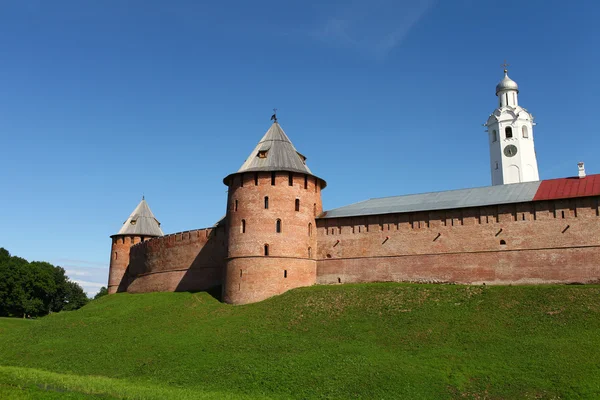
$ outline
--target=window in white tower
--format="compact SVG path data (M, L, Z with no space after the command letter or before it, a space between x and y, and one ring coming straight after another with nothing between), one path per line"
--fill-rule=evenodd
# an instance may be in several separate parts
M513 137L512 128L510 127L506 127L505 130L505 135L506 139L512 138Z
M523 126L522 129L522 137L524 138L528 138L529 136L527 126Z
M492 133L492 142L496 142L497 140L497 134L496 130L493 130Z

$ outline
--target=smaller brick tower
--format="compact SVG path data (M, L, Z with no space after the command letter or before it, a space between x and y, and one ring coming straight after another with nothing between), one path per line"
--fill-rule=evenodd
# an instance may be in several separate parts
M143 197L141 201L131 214L117 234L111 236L112 242L109 272L108 289L108 293L111 294L121 291L125 291L128 283L126 272L129 265L129 255L131 246L147 239L159 236L163 236L159 221L155 218L146 201Z
M306 163L306 158L298 152L273 115L274 122L239 170L225 178L224 183L229 187L226 223L229 244L223 286L223 300L228 303L241 304L256 302L297 287L308 286L316 283L316 226L315 217L322 213L321 191L326 185L325 181L313 175Z

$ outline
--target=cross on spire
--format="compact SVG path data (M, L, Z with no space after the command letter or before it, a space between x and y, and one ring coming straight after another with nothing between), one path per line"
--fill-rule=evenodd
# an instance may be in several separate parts
M503 65L502 63L501 65L504 69L505 74L506 73L508 72L507 68L510 66L507 62L505 58Z

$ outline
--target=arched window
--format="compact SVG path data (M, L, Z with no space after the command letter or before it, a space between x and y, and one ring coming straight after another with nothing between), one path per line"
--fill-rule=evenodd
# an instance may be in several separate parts
M114 254L114 259L117 260L118 258L118 254L116 251Z
M290 172L289 175L288 180L289 186L293 186L293 173Z
M242 219L241 222L241 233L245 233L246 231L246 223L245 219Z
M267 209L269 208L269 200L268 196L265 196L264 199L264 208Z
M492 142L496 142L497 140L497 134L496 130L493 130L492 133Z
M312 257L312 250L310 246L308 249L308 258L311 259Z
M506 139L512 138L513 136L512 128L510 127L506 127L505 130L505 135Z
M301 200L297 199L295 201L295 210L296 212L300 211L300 201Z
M275 185L276 181L275 182L276 174L277 173L273 172L271 174L271 185Z
M254 182L255 186L258 186L258 173L254 173Z
M269 246L268 244L264 244L264 256L269 256Z
M307 189L308 185L308 177L305 173L304 178L304 189Z
M528 131L527 126L522 126L522 137L524 138L528 138L529 136L529 135Z
M238 200L235 200L235 202L234 211L238 211Z
M281 225L281 220L279 219L277 219L276 224L276 233L281 233L282 228Z
M309 223L308 226L308 236L311 236L312 234L312 223Z
M313 206L313 213L315 217L317 214L317 210L316 203L314 203Z
M284 270L284 278L287 278L287 270Z

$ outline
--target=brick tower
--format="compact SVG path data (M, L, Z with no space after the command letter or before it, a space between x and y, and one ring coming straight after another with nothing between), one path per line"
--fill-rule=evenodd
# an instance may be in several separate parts
M306 157L297 151L273 115L274 122L238 171L227 176L223 181L228 187L227 218L228 249L223 288L223 301L233 304L244 304L260 301L293 288L312 285L316 282L316 228L315 217L322 213L321 190L326 186L326 182L312 174L306 163Z
M159 221L155 218L146 201L143 197L141 201L131 214L117 234L111 236L112 242L109 271L108 290L109 295L121 291L126 291L127 285L126 272L129 265L129 259L130 247L135 244L150 238L159 236L163 236Z

